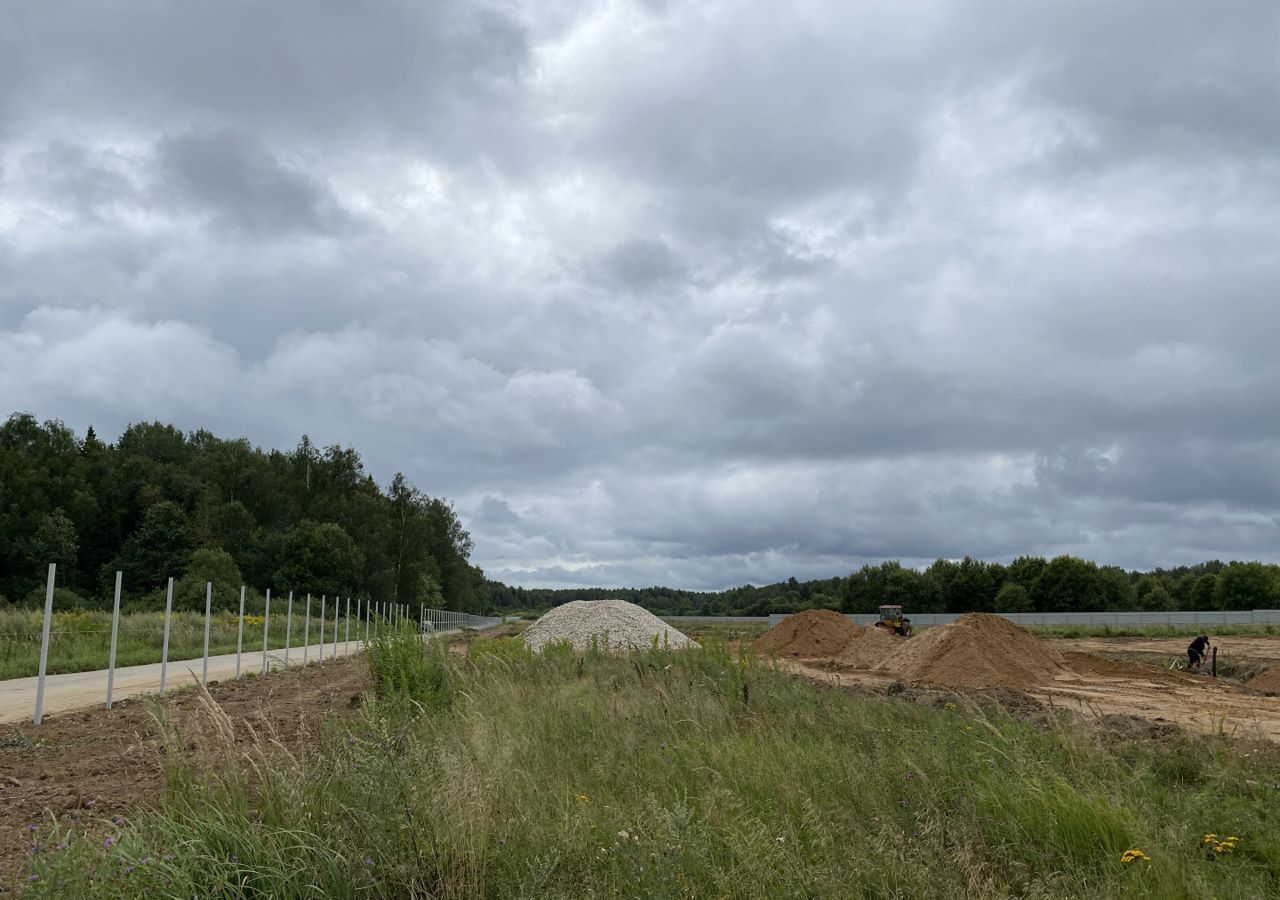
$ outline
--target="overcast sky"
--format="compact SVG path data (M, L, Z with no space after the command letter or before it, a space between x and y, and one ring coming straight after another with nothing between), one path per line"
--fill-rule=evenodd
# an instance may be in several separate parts
M21 409L114 439L128 422L157 419L285 449L311 438L356 447L382 485L399 469L426 492L453 499L489 576L524 585L667 585L696 588L844 574L867 560L1072 553L1130 567L1280 556L1280 13L1274 0L839 2L476 0L287 3L0 0L0 413Z

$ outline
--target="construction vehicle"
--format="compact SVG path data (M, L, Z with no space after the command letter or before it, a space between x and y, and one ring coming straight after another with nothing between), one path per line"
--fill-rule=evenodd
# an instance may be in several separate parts
M888 632L903 637L910 636L912 629L909 619L904 618L901 605L880 605L879 610L879 619L874 626Z

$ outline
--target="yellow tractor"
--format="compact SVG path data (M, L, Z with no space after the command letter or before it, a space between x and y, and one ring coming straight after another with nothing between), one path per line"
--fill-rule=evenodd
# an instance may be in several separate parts
M874 626L889 633L904 637L909 637L912 631L911 620L904 618L901 605L880 605L879 610L879 619Z

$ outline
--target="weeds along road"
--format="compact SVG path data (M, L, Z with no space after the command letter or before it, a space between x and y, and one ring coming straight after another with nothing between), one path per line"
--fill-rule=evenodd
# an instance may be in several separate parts
M44 711L45 716L106 704L107 669L46 676ZM38 678L32 676L0 681L0 725L29 721L33 718ZM142 694L155 694L160 688L161 663L119 667L115 672L113 698L119 700ZM203 657L168 661L165 690L189 687L202 676ZM208 674L209 681L224 681L234 677L236 669L236 653L210 656ZM241 674L259 674L262 670L262 650L246 650L241 657ZM341 640L337 643L336 657L358 653L363 642L352 639L348 645ZM268 651L268 665L272 671L284 668L284 649ZM299 646L289 650L289 668L303 664L303 647ZM316 643L307 648L307 662L319 662L322 644ZM324 660L334 658L335 647L332 641L323 645Z

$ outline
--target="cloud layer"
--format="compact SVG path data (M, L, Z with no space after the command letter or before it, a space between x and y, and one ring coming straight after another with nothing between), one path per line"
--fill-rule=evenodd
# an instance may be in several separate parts
M401 470L426 491L454 498L489 575L519 584L668 584L696 588L842 573L868 559L1071 552L1130 567L1176 564L1215 556L1276 559L1280 542L1280 304L1280 117L1280 11L1267 2L1135 4L1092 0L1050 8L1018 2L729 4L720 2L348 3L320 7L80 3L10 5L0 43L0 405L116 434L127 422L155 418L286 447L301 435L357 446L380 481Z

